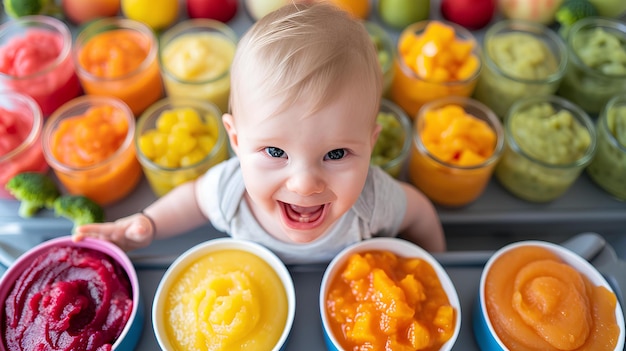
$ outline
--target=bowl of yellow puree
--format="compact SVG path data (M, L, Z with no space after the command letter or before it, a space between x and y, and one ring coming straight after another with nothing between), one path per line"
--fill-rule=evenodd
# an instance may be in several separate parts
M291 276L282 261L268 249L256 243L229 238L218 238L196 245L179 256L166 271L157 288L152 308L153 329L158 343L162 350L270 350L277 351L283 349L290 332L295 314L295 290Z

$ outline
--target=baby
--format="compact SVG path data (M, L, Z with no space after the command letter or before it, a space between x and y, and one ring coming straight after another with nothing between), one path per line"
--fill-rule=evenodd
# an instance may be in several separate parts
M311 263L328 261L347 245L376 236L400 236L432 252L444 251L446 246L442 228L435 210L430 201L413 186L396 180L377 167L370 166L370 157L381 127L376 122L382 87L382 75L374 46L363 24L331 5L318 4L290 4L258 20L241 39L231 69L231 111L222 117L235 157L216 166L196 180L177 187L139 213L108 223L84 225L76 229L75 240L88 236L112 241L126 251L148 246L153 240L179 235L210 221L215 228L233 237L257 242L271 249L286 263Z

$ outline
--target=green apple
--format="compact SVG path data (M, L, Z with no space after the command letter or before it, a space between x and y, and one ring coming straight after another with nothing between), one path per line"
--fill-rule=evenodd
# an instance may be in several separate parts
M430 0L378 0L378 9L379 15L383 22L387 25L398 29L402 29L407 26L413 23L428 19L430 11Z
M619 17L626 12L626 0L589 0L589 2L593 4L600 16L611 17L615 18Z
M245 0L245 7L248 13L255 22L267 14L281 7L286 5L292 2L287 0Z

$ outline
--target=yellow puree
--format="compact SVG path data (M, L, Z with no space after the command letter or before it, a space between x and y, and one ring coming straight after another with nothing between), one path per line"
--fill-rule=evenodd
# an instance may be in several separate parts
M280 338L286 323L288 305L285 290L279 277L267 263L255 255L247 252L236 250L229 250L211 254L198 260L179 275L169 292L165 306L168 337L176 350L227 350L231 351L242 350L271 350Z
M174 39L164 47L161 58L163 65L170 75L164 75L164 82L169 96L180 96L197 98L215 103L223 111L227 111L230 88L230 68L235 52L235 44L224 36L210 33L192 33L183 35Z

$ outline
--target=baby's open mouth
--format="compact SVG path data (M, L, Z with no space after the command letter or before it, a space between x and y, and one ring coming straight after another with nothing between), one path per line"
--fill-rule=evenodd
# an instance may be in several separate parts
M299 206L291 204L283 203L284 212L288 220L299 223L311 223L316 221L320 219L324 212L325 205L320 205L307 207Z

